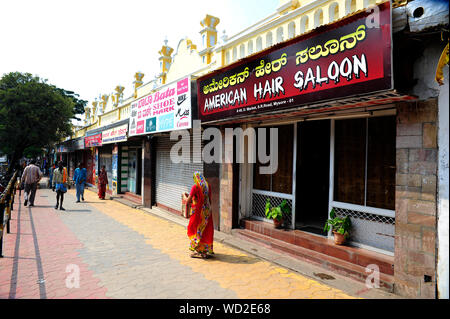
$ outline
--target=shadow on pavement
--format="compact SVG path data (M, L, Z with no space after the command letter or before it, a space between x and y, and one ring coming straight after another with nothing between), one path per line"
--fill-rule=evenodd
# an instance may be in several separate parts
M209 261L219 261L234 264L253 264L259 261L257 258L247 256L233 255L215 253L215 254L208 258L202 260Z
M65 211L68 212L92 212L91 210L75 209L69 209L67 207Z
M100 202L90 201L82 201L78 203L74 202L77 204L87 203L90 204L105 204L105 202L101 201L102 202L98 201Z

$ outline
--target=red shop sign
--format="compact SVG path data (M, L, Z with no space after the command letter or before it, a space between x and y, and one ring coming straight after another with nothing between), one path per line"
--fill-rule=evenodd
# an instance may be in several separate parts
M275 110L356 95L392 89L391 22L390 2L378 5L378 10L368 10L333 24L321 27L315 31L277 46L273 49L243 60L225 68L201 77L197 80L199 117L202 121L214 120Z
M100 146L102 145L102 134L100 133L98 134L85 137L85 147L89 147Z

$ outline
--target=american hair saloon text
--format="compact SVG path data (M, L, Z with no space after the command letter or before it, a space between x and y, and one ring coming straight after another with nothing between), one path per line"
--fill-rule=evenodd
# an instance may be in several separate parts
M213 120L237 114L254 113L262 110L267 111L340 97L383 90L392 88L391 71L391 52L390 11L382 6L379 13L380 23L375 27L367 22L368 12L362 12L349 19L335 23L329 29L319 28L305 35L267 50L256 56L241 60L218 73L208 74L198 79L199 114L202 121Z

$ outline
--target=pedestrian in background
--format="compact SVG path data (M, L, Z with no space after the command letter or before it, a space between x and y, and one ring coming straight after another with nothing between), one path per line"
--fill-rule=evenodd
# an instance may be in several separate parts
M56 209L65 210L62 206L63 205L64 195L67 191L67 171L65 167L64 168L63 163L61 160L58 164L58 168L55 169L53 173L52 188L54 192L56 189L56 202L55 209Z
M87 174L87 172L86 168L84 168L82 163L78 163L78 167L75 170L73 180L75 184L76 188L76 193L77 203L80 202L80 196L83 201L84 201L84 191Z
M53 174L54 169L56 168L54 164L52 165L51 166L49 170L49 177L48 188L52 188L52 184Z
M107 183L108 185L108 180L107 173L105 169L105 168L104 164L101 168L101 169L98 176L98 190L99 188L98 194L99 198L103 200L105 199L106 187Z
M35 194L36 194L37 186L42 177L42 173L39 168L36 164L36 160L32 159L29 164L24 170L20 181L24 183L24 206L27 206L28 201L30 206L34 206Z
M192 252L191 257L196 258L208 258L210 254L214 254L213 249L213 241L214 233L213 220L211 212L211 205L210 201L211 195L211 190L209 185L204 177L200 172L196 171L193 176L194 184L191 189L190 194L184 193L184 196L186 200L186 210L191 215L187 229L187 234L190 240L190 246L189 248ZM191 207L189 212L189 207Z

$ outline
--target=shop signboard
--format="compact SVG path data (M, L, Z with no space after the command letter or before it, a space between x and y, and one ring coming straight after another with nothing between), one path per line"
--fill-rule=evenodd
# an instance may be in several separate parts
M85 146L86 148L93 147L101 146L102 144L102 134L100 133L97 134L88 136L85 137Z
M73 151L74 150L80 150L85 148L85 138L79 138L81 139L74 140L72 144Z
M61 144L57 146L57 153L65 153L69 152L68 146L64 144Z
M121 142L126 141L127 139L128 124L125 124L120 126L106 130L102 132L102 144L107 144Z
M297 38L278 45L273 48L201 77L197 81L199 118L203 121L215 120L276 110L357 95L392 89L393 85L392 79L391 14L389 1L379 5L377 10L367 10L332 24L324 26Z
M129 129L128 135L131 136L163 132L184 129L190 129L192 125L191 92L191 80L189 76L166 85L162 87L157 91L146 96L132 103L130 112Z

